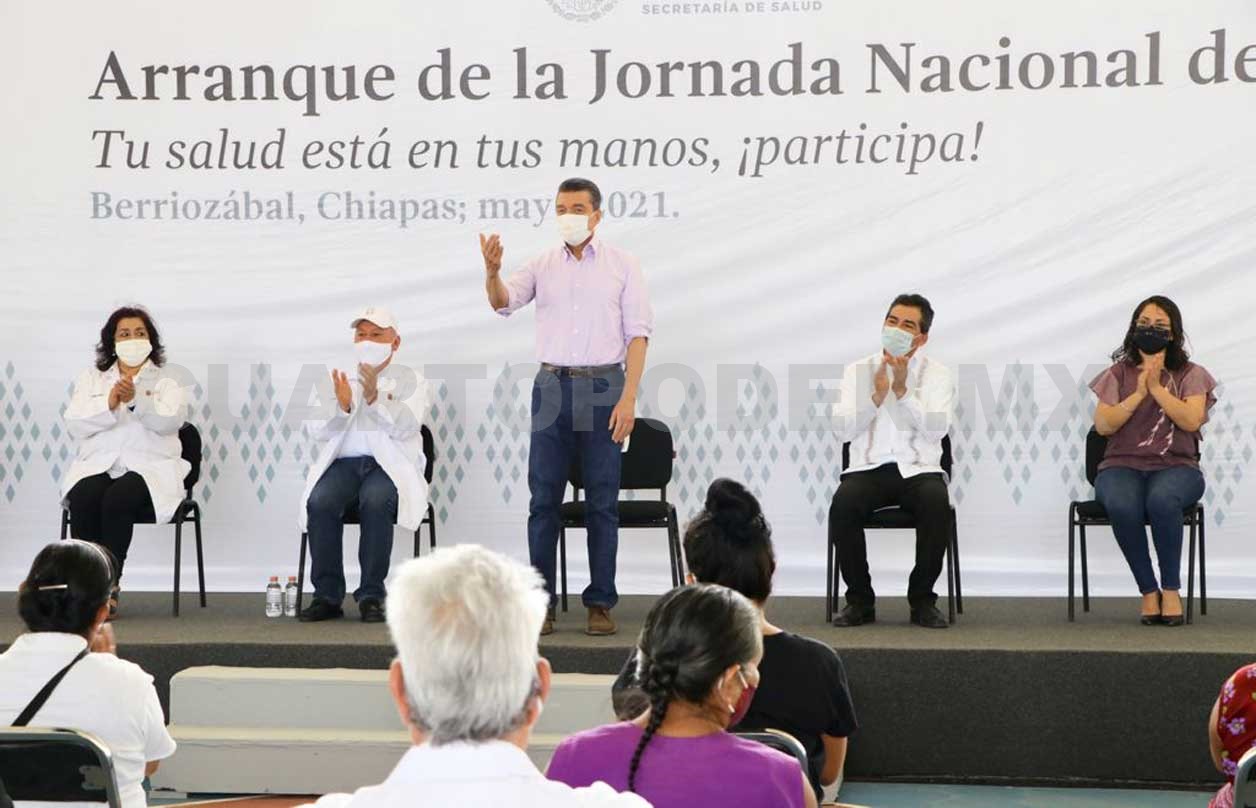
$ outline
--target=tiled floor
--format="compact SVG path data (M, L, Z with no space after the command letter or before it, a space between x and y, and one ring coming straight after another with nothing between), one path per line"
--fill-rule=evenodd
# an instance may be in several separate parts
M880 784L851 782L843 787L841 797L843 805L873 808L1055 808L1206 808L1211 795L1197 792L1102 789L1071 789L1025 788L990 786L944 786L901 784Z

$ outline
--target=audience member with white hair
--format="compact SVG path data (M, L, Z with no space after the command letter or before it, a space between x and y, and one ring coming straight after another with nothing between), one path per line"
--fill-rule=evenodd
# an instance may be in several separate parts
M536 570L476 545L459 545L401 565L392 583L387 620L398 657L390 666L390 689L413 744L383 784L361 788L355 794L326 795L316 803L317 808L401 808L415 805L468 806L490 805L508 808L649 808L649 803L634 794L618 794L602 782L581 789L546 780L524 751L550 691L551 667L538 653L538 641L549 598Z

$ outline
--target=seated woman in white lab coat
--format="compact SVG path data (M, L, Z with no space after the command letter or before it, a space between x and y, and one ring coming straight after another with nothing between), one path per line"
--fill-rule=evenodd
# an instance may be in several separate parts
M115 615L119 581L136 522L168 522L184 496L183 481L191 467L182 457L178 431L187 416L187 397L182 385L162 369L165 358L160 336L150 315L140 307L124 307L112 312L99 337L95 366L79 375L64 417L69 434L79 441L77 456L62 481L61 494L70 512L72 536L97 543L111 552L116 562L111 614Z

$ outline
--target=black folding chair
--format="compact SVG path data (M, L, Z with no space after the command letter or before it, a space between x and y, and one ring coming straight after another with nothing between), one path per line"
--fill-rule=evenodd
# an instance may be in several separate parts
M945 554L946 567L948 622L955 623L956 613L963 613L956 510L952 502L950 506L950 536ZM895 504L874 511L864 525L864 529L895 529L904 530L915 529L917 523L913 514ZM840 585L840 566L837 556L835 543L829 539L827 553L826 622L833 622L835 596ZM949 481L953 466L950 437L946 435L941 440L941 466ZM846 442L842 447L842 472L849 467L850 443Z
M664 422L650 418L636 418L627 450L621 454L621 473L620 490L659 489L659 500L618 500L619 527L635 529L655 528L667 530L669 558L673 587L680 585L683 577L683 562L676 509L667 499L667 487L671 480L675 453L672 435ZM568 611L568 596L566 550L566 529L587 528L587 502L580 499L583 479L578 452L569 471L569 481L573 489L573 500L562 504L560 508L561 527L559 540L562 611Z
M1234 808L1256 808L1256 748L1248 750L1239 760L1234 781Z
M13 801L68 802L95 802L118 808L122 805L116 781L115 771L110 751L100 739L88 733L73 730L24 727L16 728L0 727L0 794Z
M178 505L169 523L175 527L175 540L173 596L173 616L179 616L180 599L182 527L185 522L193 523L196 546L200 605L203 609L207 605L204 570L200 506L193 498L193 487L199 479L202 457L202 440L198 430L192 423L183 423L178 433L181 444L181 455L191 468L184 480L185 498ZM69 509L62 504L60 538L64 541L68 536L71 525Z
M419 557L421 546L421 531L424 524L428 525L430 549L435 550L437 546L434 505L429 501L427 507L426 515L414 532L414 557ZM421 425L422 449L425 461L423 477L430 486L433 476L435 451L433 434L427 425ZM297 611L301 611L303 600L303 590L305 579L308 542L308 532L302 532L299 557L298 588L296 605ZM356 502L352 502L346 507L343 517L344 524L360 524L360 516Z
M1083 611L1090 612L1086 527L1111 526L1107 512L1098 500L1071 501L1069 514L1068 620L1075 621L1075 553L1080 540ZM1189 529L1188 570L1188 591L1185 623L1193 623L1194 580L1195 576L1196 536L1198 532L1198 553L1200 581L1200 613L1207 615L1205 555L1205 513L1202 503L1196 503L1183 510L1183 525ZM1086 478L1093 488L1109 440L1092 427L1087 435L1085 458Z
M781 752L798 761L804 777L809 775L809 761L806 750L800 741L792 735L784 731L772 729L766 729L761 731L739 731L732 733L737 737L756 742Z

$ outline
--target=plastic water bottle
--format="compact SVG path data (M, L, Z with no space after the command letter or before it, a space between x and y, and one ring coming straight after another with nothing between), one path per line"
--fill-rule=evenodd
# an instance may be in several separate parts
M283 613L282 593L278 576L271 576L268 584L266 588L266 617L273 618L281 617Z
M285 617L297 617L297 585L295 576L289 576L287 585L284 590L284 596L283 600Z

